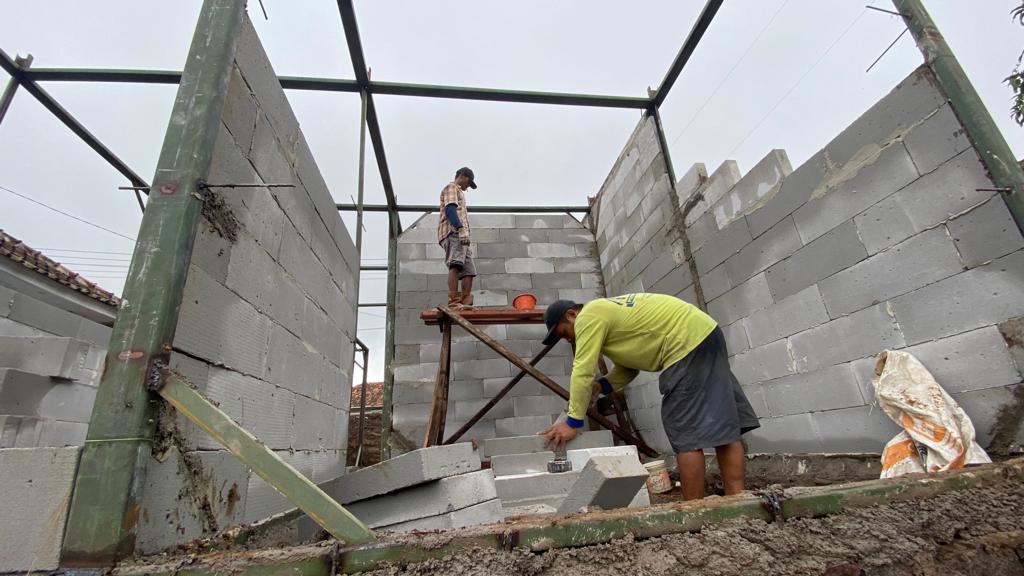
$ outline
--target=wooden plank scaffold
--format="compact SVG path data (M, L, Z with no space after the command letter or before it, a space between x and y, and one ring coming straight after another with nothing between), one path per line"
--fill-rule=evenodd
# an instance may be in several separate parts
M442 332L441 353L433 400L424 441L424 447L455 442L490 410L525 376L531 377L565 400L570 399L568 391L534 366L554 347L548 345L528 362L478 328L477 325L512 324L543 324L543 310L512 310L470 309L455 311L443 305L420 313L425 324L439 326ZM448 439L444 440L445 423L450 375L451 328L453 324L458 325L521 370L507 385L465 424ZM589 418L609 430L624 442L636 446L639 451L648 456L657 457L659 453L644 442L640 436L624 425L625 417L617 424L605 417L592 404L587 413Z

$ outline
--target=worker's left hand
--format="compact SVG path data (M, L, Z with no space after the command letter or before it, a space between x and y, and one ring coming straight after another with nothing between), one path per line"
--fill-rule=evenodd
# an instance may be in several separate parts
M554 450L563 450L566 444L577 436L577 430L563 422L558 422L538 434L545 436L545 440L544 447Z

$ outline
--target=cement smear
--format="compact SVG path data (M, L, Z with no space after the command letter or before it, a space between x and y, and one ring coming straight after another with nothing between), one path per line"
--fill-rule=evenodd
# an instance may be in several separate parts
M649 575L738 576L743 575L912 576L1024 575L1024 484L1014 484L949 493L927 499L852 510L842 514L820 519L791 519L779 525L752 520L738 520L705 529L699 533L672 535L640 541L627 538L604 545L554 550L540 554L523 551L504 552L492 549L481 549L404 567L390 566L366 574L377 576L412 575L467 576L471 574L573 576Z

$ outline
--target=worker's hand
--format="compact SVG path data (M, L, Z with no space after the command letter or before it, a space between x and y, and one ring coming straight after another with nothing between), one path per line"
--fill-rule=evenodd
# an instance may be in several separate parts
M545 440L544 447L553 450L564 450L566 444L577 436L577 430L563 422L559 422L539 433L545 436Z
M468 227L464 226L460 228L459 227L458 232L459 240L461 245L470 245L470 232Z

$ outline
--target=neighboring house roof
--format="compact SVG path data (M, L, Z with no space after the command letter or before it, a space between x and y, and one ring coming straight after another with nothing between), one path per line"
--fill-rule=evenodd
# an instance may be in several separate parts
M119 305L120 299L112 293L101 288L95 283L90 281L50 258L0 229L0 256L8 259L27 269L44 276L64 286L101 302L115 307Z
M366 406L370 408L381 408L383 405L383 382L367 383ZM362 385L355 385L352 390L350 405L352 409L358 409L360 405L360 397Z

